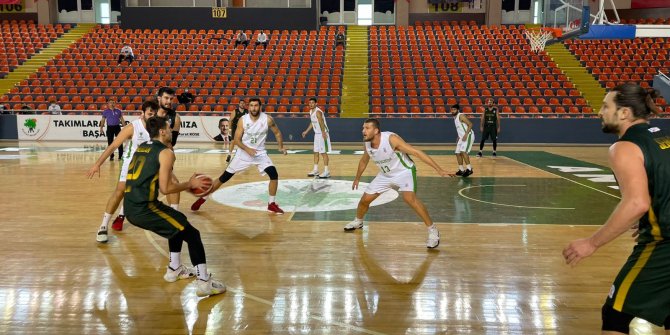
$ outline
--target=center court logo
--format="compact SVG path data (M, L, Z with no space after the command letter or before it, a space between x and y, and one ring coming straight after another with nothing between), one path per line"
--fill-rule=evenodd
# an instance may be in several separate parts
M359 182L359 190L351 190L352 181L342 180L296 179L280 180L276 200L286 212L317 212L355 209L368 183ZM261 182L245 183L224 188L215 192L211 197L216 202L233 207L261 211L267 211L268 191L268 181L259 181ZM380 195L371 205L376 206L390 202L398 197L398 192L391 190Z

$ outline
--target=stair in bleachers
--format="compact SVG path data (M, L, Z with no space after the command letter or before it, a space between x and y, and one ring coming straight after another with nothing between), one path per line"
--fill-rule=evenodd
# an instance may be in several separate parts
M364 26L349 26L346 33L347 40L346 45L345 62L343 74L342 93L342 107L341 117L367 117L369 112L369 95L368 60L368 29Z
M31 74L35 73L49 61L61 53L71 45L81 38L95 27L95 24L78 24L76 27L71 29L38 53L34 55L7 75L4 79L0 79L0 96L9 93L11 89L22 81L30 77Z
M576 59L562 43L556 43L545 47L545 51L552 59L556 64L568 77L577 89L581 91L588 104L593 108L593 111L597 113L600 109L606 91L595 78L591 75L587 69L582 66L578 59Z

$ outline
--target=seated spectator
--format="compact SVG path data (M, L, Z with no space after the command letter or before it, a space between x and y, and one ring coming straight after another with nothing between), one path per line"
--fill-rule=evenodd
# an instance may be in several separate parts
M244 45L245 49L249 44L249 41L247 35L242 31L240 31L237 36L235 42L235 47L236 47L241 44Z
M178 101L180 104L184 104L185 107L188 111L189 105L189 104L193 103L194 99L194 94L190 93L188 89L185 89L183 93L182 93L177 97Z
M118 57L118 64L119 66L123 60L127 61L129 65L132 63L135 58L134 54L131 47L127 45L122 48Z
M4 104L0 104L0 114L11 114L11 112L9 108L5 105Z
M50 104L48 108L48 112L53 115L62 115L61 108L56 102L56 101L51 100L53 101L50 101Z
M341 44L343 46L345 46L346 37L345 37L344 33L340 31L340 32L337 33L336 38L336 47Z
M261 31L258 35L255 44L255 46L257 46L261 44L263 45L264 49L267 49L268 42L268 38L264 31Z
M34 114L35 111L27 104L23 104L21 108L20 114Z
M231 134L230 135L229 120L226 118L222 118L219 122L219 126L220 134L214 137L214 140L218 142L231 143L233 138Z

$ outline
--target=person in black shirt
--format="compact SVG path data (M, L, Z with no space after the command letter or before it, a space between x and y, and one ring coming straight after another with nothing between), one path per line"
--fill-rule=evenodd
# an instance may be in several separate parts
M637 84L628 83L615 87L605 97L599 114L604 132L616 134L619 138L609 149L609 161L621 193L620 201L604 224L589 237L572 241L563 251L563 256L567 264L574 266L591 255L599 248L635 227L636 245L614 281L601 311L602 334L629 333L629 325L633 318L638 317L658 326L665 326L666 334L670 334L670 134L657 125L650 125L648 120L660 111L653 102L653 95Z

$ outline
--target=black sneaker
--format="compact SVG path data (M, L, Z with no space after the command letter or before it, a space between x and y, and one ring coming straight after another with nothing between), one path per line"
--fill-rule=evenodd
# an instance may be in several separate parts
M482 152L481 151L477 153L477 157L480 157L481 159L482 155Z
M467 177L473 174L473 170L471 169L467 169L467 171L466 169L464 173L463 171L462 177Z
M464 172L464 171L459 170L453 175L458 176L463 176Z
M492 155L493 157L497 157L497 156L496 152L493 152Z

